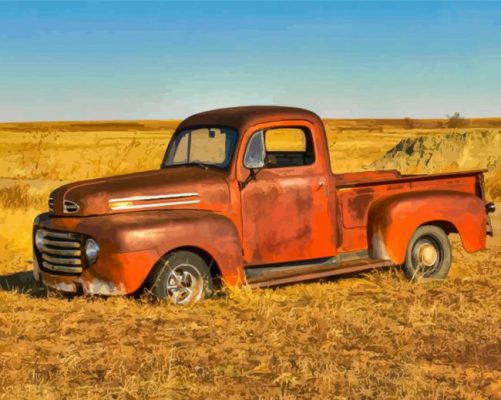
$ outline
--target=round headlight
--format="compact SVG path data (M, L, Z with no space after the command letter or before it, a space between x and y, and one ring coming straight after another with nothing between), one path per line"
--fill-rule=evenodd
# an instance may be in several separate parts
M92 264L96 262L100 249L99 245L96 241L92 239L88 239L86 242L85 247L85 254L88 261Z
M40 229L36 231L34 240L36 248L40 251L42 251L43 246L43 242L44 234L42 229Z

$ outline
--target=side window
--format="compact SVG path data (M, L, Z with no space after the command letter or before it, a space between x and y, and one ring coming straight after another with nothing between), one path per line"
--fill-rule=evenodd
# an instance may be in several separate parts
M275 168L299 166L303 166L313 164L315 160L312 137L308 129L294 127L289 128L273 128L265 130L266 168Z

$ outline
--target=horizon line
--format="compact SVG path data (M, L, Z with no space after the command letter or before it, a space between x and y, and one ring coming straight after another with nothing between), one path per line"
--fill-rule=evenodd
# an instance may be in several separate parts
M21 124L44 123L109 123L114 122L118 123L133 122L175 122L182 121L188 117L183 118L150 119L98 119L94 120L90 119L68 119L54 120L56 119L37 120L0 121L0 124ZM321 119L327 121L358 121L381 120L385 121L410 119L417 121L421 120L422 121L433 121L437 120L442 121L446 121L451 118L447 116L441 117L413 117L409 116L401 117L362 117L358 118L348 117L347 118L341 117L326 117L320 116ZM468 117L460 114L460 118L464 120L497 120L501 119L501 115L497 116Z

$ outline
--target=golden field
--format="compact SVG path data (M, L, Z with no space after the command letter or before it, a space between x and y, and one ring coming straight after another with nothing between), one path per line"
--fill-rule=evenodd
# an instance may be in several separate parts
M501 279L501 219L499 210L493 217L495 237L487 239L489 249L472 255L464 252L457 238L453 238L455 260L448 281L408 283L397 268L325 281L261 290L225 288L219 297L184 309L130 298L103 299L61 299L35 287L26 295L12 290L0 291L0 399L102 399L166 399L207 398L216 399L373 398L396 399L501 398L501 305L499 299ZM0 123L0 287L30 286L31 224L34 217L46 209L48 193L63 182L157 168L177 121ZM460 127L448 127L446 120L325 120L333 170L343 172L375 168L398 168L411 173L486 168L488 199L501 199L501 119L463 120Z

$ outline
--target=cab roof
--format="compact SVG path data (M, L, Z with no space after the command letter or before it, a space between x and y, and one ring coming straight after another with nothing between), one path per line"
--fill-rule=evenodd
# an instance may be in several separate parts
M257 124L285 120L306 120L317 124L322 123L320 117L316 114L305 109L281 106L242 106L237 107L217 109L195 114L187 118L178 126L177 131L189 128L205 126L218 126L236 128L240 133L252 126Z

